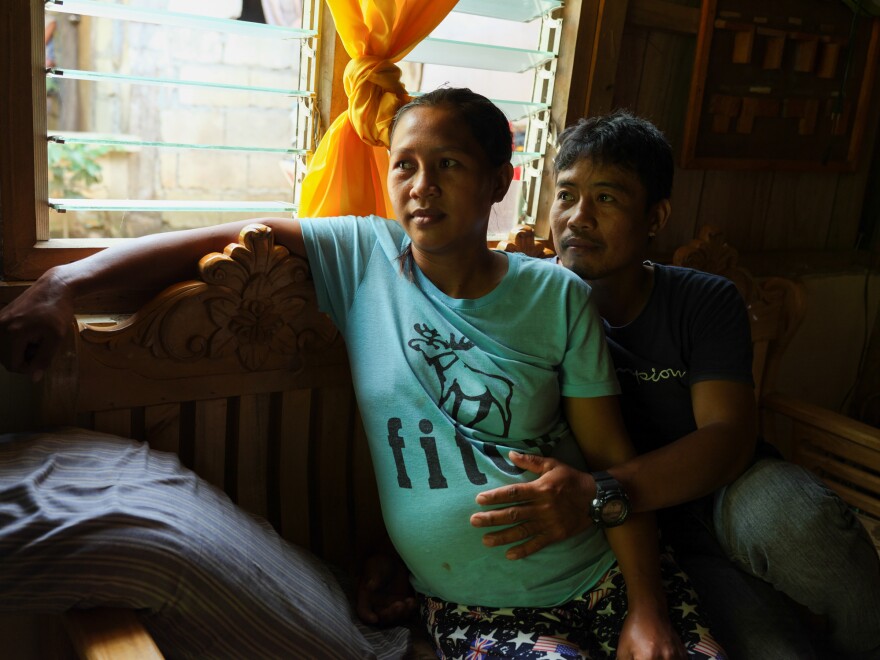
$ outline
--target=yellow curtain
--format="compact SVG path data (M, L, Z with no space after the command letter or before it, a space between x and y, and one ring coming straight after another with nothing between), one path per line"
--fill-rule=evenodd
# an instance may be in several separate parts
M311 217L373 214L390 218L394 214L386 190L390 125L396 110L410 99L400 80L400 71L395 64L431 32L456 4L457 0L327 0L341 40L351 59L344 72L344 85L348 100L348 110L337 118L323 137L310 163L302 185L299 217Z

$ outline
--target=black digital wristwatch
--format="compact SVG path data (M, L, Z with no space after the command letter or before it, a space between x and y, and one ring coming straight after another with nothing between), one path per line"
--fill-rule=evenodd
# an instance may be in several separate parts
M591 518L596 525L602 528L614 527L622 524L627 518L630 512L630 505L629 500L620 483L607 472L601 471L591 473L596 485L596 494L591 504L590 511Z

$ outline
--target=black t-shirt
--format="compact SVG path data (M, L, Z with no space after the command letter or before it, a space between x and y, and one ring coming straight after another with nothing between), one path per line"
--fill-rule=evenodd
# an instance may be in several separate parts
M627 429L636 448L641 453L663 446L695 430L690 388L693 383L708 380L720 380L752 383L752 344L746 308L734 284L725 278L691 269L654 264L654 287L644 309L634 321L623 327L604 326L622 391L621 406Z

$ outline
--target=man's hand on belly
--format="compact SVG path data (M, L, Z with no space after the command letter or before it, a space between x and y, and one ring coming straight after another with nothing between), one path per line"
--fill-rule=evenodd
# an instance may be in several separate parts
M469 520L476 528L511 526L503 530L485 533L483 543L488 546L498 546L525 541L508 549L506 553L507 558L513 560L528 556L551 544L564 540L587 529L592 523L589 513L591 501L595 495L595 484L588 473L578 470L556 459L510 451L509 457L514 464L539 475L534 481L506 486L477 494L476 503L481 506L510 505L505 507L474 513Z

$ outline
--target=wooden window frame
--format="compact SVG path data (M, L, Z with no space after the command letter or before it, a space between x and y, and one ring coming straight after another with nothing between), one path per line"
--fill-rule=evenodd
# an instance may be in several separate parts
M43 35L43 0L8 0L0 9L0 59L0 146L0 235L2 239L2 270L5 281L32 280L54 265L73 261L98 251L103 246L94 241L87 247L83 241L70 240L48 243L48 168L36 164L47 162L45 68L45 46L42 39L34 39L35 34Z

